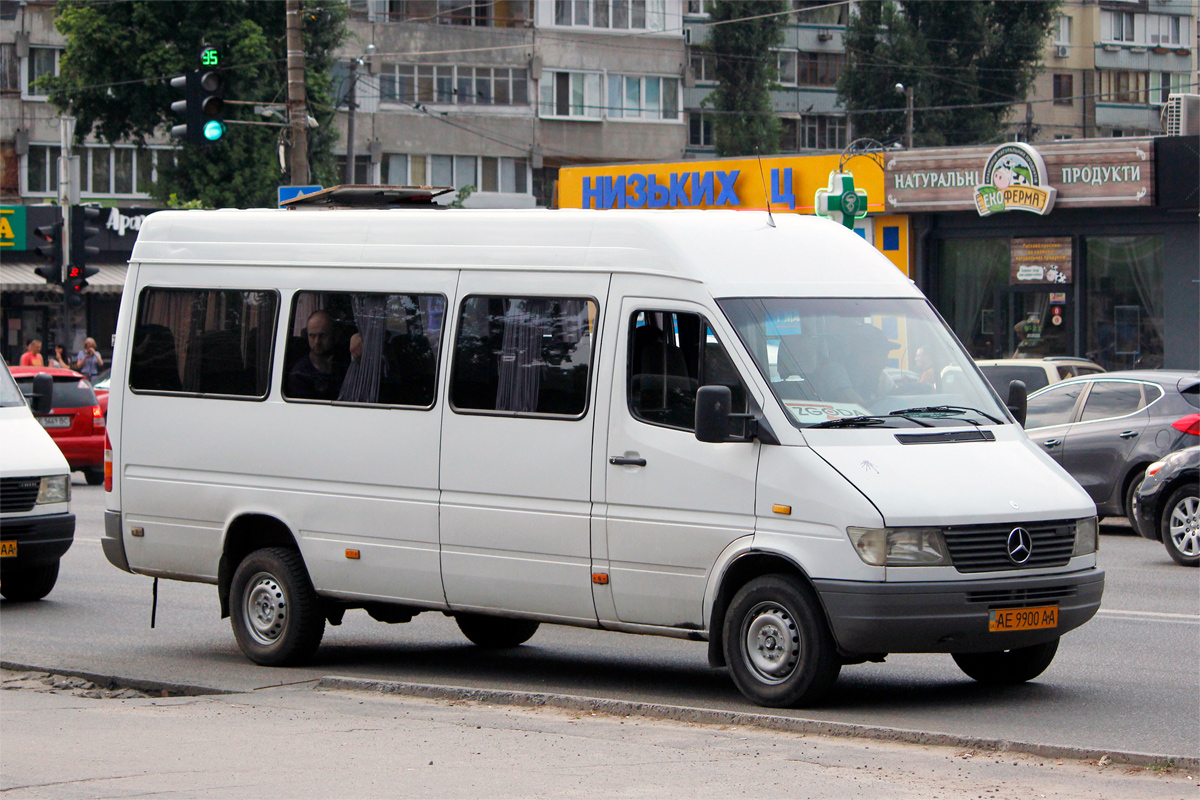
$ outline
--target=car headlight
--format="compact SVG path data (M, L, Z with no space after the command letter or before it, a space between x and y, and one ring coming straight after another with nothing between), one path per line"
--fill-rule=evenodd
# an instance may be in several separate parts
M1076 521L1075 540L1072 556L1087 555L1098 551L1098 521L1096 517L1092 517Z
M64 475L60 476L46 476L41 478L36 503L41 504L68 502L70 498L70 476Z
M947 565L951 563L941 530L936 528L915 528L873 529L852 527L847 529L850 540L859 556L865 563L875 566L934 566Z

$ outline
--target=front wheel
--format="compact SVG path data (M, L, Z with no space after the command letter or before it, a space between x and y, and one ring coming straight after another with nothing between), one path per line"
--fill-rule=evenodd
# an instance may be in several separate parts
M1165 504L1160 523L1161 538L1171 558L1179 565L1193 567L1200 566L1200 494L1196 483L1177 488L1170 496Z
M726 662L735 685L749 699L759 705L771 707L793 707L819 701L836 680L842 666L833 639L816 598L809 589L793 578L785 575L766 575L750 581L735 594L727 612L723 635Z
M323 636L325 619L319 598L312 585L299 552L290 548L274 547L257 550L246 557L238 567L233 577L230 590L231 622L235 636L243 653L255 663L268 666L288 666L302 663L315 652Z
M4 571L0 576L0 593L5 599L16 602L37 601L48 595L55 585L59 572L60 560L56 559L53 562Z
M540 625L539 621L497 617L465 613L455 614L456 621L462 633L475 645L487 648L509 648L518 646L529 640L536 632Z
M982 683L997 685L1011 685L1029 681L1041 674L1050 665L1058 649L1059 637L1042 644L1007 650L978 653L953 653L952 657L963 672L973 679Z

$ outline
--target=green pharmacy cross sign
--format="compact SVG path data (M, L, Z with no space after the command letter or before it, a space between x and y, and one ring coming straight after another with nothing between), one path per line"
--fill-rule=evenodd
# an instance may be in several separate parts
M816 214L841 224L853 230L856 220L867 216L867 191L854 186L853 174L846 172L834 171L830 173L828 188L817 189L815 198Z

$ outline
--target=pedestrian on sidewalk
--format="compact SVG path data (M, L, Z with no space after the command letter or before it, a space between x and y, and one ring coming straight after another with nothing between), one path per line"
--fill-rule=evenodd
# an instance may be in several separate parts
M41 350L42 344L40 340L36 339L31 339L27 345L27 350L20 358L19 366L35 366L40 367L45 365Z
M84 340L84 349L78 352L75 359L75 369L84 375L89 381L93 381L102 369L104 364L102 357L96 349L96 343L93 338L89 337Z

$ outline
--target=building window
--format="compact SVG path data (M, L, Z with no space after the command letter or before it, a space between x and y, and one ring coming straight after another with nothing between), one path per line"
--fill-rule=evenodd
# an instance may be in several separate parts
M684 14L687 16L709 16L716 0L685 0L684 7Z
M1099 99L1105 102L1143 104L1148 102L1149 73L1124 70L1097 70L1097 82Z
M528 71L524 68L477 67L446 65L401 65L384 63L380 76L380 98L383 102L493 105L527 105L529 101L528 92Z
M554 0L554 24L562 26L580 26L605 29L665 30L665 0Z
M716 62L715 57L694 49L689 57L694 79L697 84L717 83Z
M1186 17L1163 15L1147 15L1148 41L1150 45L1161 46L1179 46L1186 38Z
M1074 97L1073 88L1073 74L1055 74L1053 77L1053 101L1055 105L1072 105Z
M1156 104L1166 104L1172 95L1183 93L1188 82L1189 73L1152 72L1150 76L1150 102Z
M796 85L798 73L798 61L799 53L794 50L780 50L776 52L777 74L779 83L786 85Z
M690 112L688 116L689 120L689 146L700 148L711 148L715 146L713 127L713 120L711 116L697 112Z
M843 150L848 142L848 130L846 117L842 116L809 114L796 118L785 118L781 120L782 124L781 149L786 152L795 152L808 149L833 150Z
M804 52L799 54L799 84L814 86L836 86L841 71L845 63L845 53Z
M0 92L17 92L20 87L20 60L17 58L15 44L9 43L0 44Z
M1166 255L1163 235L1142 235L1113 237L1087 237L1085 241L1086 265L1086 344L1083 353L1109 371L1138 368L1151 369L1162 367L1164 334L1164 274Z
M59 147L53 146L30 145L26 160L26 194L56 194L58 189L58 159L61 152Z
M432 22L440 24L485 27L528 27L531 20L531 0L348 0L350 13L355 16L364 16L370 20L380 22L408 20L418 22Z
M600 119L601 114L601 73L553 71L545 71L539 83L539 115L543 117L582 118Z
M1069 140L1074 137L1070 134L1063 134L1054 134L1054 141L1060 141Z
M790 4L794 12L794 19L797 24L810 24L844 26L848 24L848 3L830 3L825 0L790 0Z
M29 47L29 57L24 59L25 73L24 89L22 97L27 100L46 100L48 96L45 89L37 86L37 81L44 76L58 75L58 60L61 52L60 48L42 47Z
M1104 13L1108 20L1109 41L1131 43L1135 41L1135 16L1132 12L1110 11Z
M452 186L457 189L473 185L478 192L520 194L529 194L528 160L523 158L432 155L386 154L384 161L384 182L390 185L427 185L427 175L433 185ZM431 161L432 168L426 168Z
M1071 17L1066 15L1060 15L1056 18L1054 30L1054 43L1057 45L1066 46L1071 44Z
M101 146L76 147L76 153L80 159L81 193L91 197L109 197L148 198L158 177L158 164L164 168L173 163L173 155L170 150L145 148L129 145L113 147ZM59 147L47 145L30 145L26 160L26 193L32 195L56 195L58 190L58 167Z
M608 118L616 119L675 120L679 118L679 100L678 79L652 76L632 76L609 74L608 79Z
M352 183L360 185L367 185L375 183L371 176L372 166L369 154L355 155L355 168ZM345 179L346 169L346 154L336 156L337 181L341 182Z

